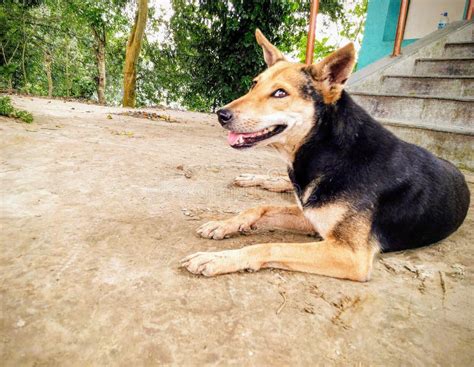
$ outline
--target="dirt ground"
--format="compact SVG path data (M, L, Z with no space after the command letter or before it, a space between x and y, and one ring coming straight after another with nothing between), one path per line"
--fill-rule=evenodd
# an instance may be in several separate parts
M309 236L279 232L255 234L217 241L198 238L194 230L208 219L227 218L245 208L265 203L293 204L292 194L277 194L255 189L235 188L229 183L240 173L285 173L284 163L270 150L261 149L240 153L227 146L224 133L212 115L155 110L163 119L153 120L116 114L122 109L17 96L13 103L34 113L35 123L29 125L0 117L0 176L1 218L0 289L1 293L0 356L2 366L169 365L191 366L198 365L280 366L349 365L419 366L424 365L466 366L474 364L474 243L474 207L460 230L442 243L421 250L383 255L376 261L372 281L363 284L298 273L273 270L202 278L178 268L178 259L197 251L238 248L253 243L276 241L313 241Z

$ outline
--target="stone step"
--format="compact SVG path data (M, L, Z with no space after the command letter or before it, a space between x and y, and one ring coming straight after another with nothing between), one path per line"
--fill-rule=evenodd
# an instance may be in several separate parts
M425 148L437 156L448 160L455 164L459 167L470 171L474 171L474 128L467 131L458 131L454 129L450 131L438 129L435 124L428 124L412 123L405 121L386 119L378 119L384 126L400 138L411 143L421 146Z
M399 94L390 94L359 92L352 92L355 101L365 108L373 117L411 121L415 121L419 123L429 123L441 127L451 127L470 128L474 127L474 98L466 97L431 96L421 95Z
M447 57L474 57L474 42L470 41L465 41L467 42L449 42L445 44L444 55Z
M451 75L453 76L458 75L474 75L474 58L464 57L460 57L456 58L419 58L415 60L414 75L428 75L432 74Z
M381 91L385 93L393 93L395 92L407 94L430 95L442 95L452 97L474 97L474 75L464 76L428 75L423 76L413 75L385 75L383 78L383 82Z
M414 121L394 119L377 118L377 122L378 121L385 125L401 127L416 129L420 129L448 133L470 136L474 139L474 126L461 127L453 126L441 126L437 124L429 123L425 123ZM474 144L474 140L472 140L473 145Z
M446 42L474 42L474 21L464 21L456 22L457 24L450 23L450 25L456 27L455 31L450 33L446 39ZM438 34L444 32L441 29Z

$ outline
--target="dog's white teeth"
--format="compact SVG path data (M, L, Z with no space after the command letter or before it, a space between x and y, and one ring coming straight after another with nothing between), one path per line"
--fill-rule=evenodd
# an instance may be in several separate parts
M263 130L252 133L241 133L237 139L233 144L234 145L241 145L245 144L245 139L248 138L256 138L261 136L266 135L275 130L276 127L271 127L263 129Z

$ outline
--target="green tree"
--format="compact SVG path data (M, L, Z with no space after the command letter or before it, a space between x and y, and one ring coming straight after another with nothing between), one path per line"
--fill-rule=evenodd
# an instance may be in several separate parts
M140 54L136 66L136 105L164 104L202 111L210 111L247 92L253 77L265 68L260 48L255 41L254 32L257 27L285 53L302 58L306 48L306 36L309 14L309 0L171 0L173 11L172 19L164 20L163 12L150 4L146 31L143 35ZM128 35L134 23L133 17L135 0L2 0L0 4L0 89L34 94L91 99L97 97L100 103L121 104L124 80L125 53ZM320 12L336 22L346 38L360 38L363 27L354 15L346 16L348 4L356 0L320 0ZM328 39L320 36L315 46L315 59L332 51L337 45L330 44ZM363 18L367 0L362 0L349 11Z
M0 81L8 90L11 94L14 86L14 75L18 70L21 64L21 57L24 63L27 32L27 19L30 8L39 5L35 2L19 2L10 0L6 0L0 7L0 72ZM25 70L23 62L23 70Z
M317 37L315 41L314 53L313 57L315 61L320 60L344 45L347 41L351 41L361 45L365 25L365 21L367 10L368 0L346 0L343 4L343 10L338 11L337 16L332 16L323 18L323 25L322 29L317 29ZM302 62L304 62L306 50L307 34L304 34L299 41L294 42L298 45L298 59ZM324 30L334 28L338 30L336 34L332 34L330 39Z
M80 22L84 25L89 28L92 33L94 41L93 47L97 65L97 75L96 79L98 100L100 104L106 104L106 47L108 38L115 33L123 29L127 24L127 20L123 13L123 9L126 4L126 0L115 0L111 1L103 0L71 0L66 3L65 12L77 16Z
M139 58L146 25L148 17L148 0L137 0L137 9L134 22L126 47L126 53L123 80L124 78L123 103L122 101L123 106L134 107L136 102L136 84L137 68L136 66Z
M34 1L5 0L0 6L0 49L2 62L0 62L0 88L7 88L10 92L14 89L22 92L40 95L70 95L87 98L91 96L90 87L83 88L89 79L93 80L90 67L91 54L89 48L81 47L86 38L77 17L66 11L68 3L64 1L48 0Z
M219 106L239 96L249 88L253 77L264 68L260 47L255 42L254 33L257 26L275 44L285 51L294 51L295 41L300 41L307 29L307 21L309 14L309 3L305 1L277 0L227 0L223 1L203 0L172 0L174 14L170 21L169 26L173 42L159 55L157 62L169 64L173 62L177 65L170 76L176 83L181 103L188 108L203 111L215 110ZM336 17L342 9L341 1L331 0L322 0L320 7L320 11Z

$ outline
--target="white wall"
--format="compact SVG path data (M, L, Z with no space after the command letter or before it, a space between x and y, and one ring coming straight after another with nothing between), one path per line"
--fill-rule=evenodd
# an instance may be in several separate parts
M411 0L408 12L404 38L405 39L421 38L436 30L442 12L448 12L449 22L463 20L465 4L466 6L466 0Z

